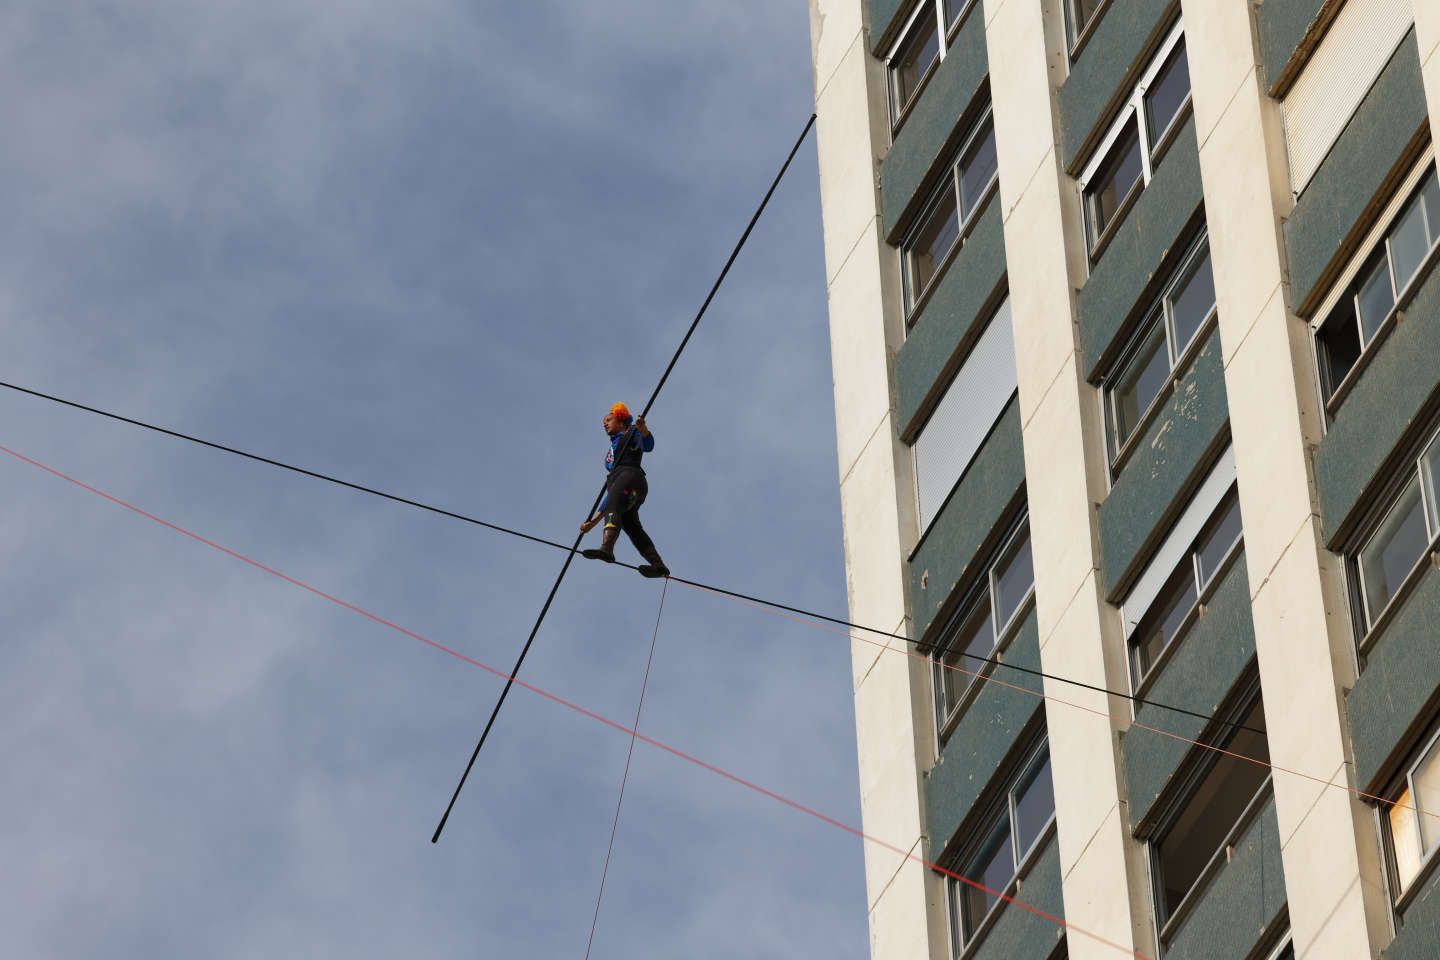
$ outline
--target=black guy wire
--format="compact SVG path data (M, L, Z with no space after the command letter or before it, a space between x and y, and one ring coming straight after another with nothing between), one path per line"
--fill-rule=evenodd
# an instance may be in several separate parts
M397 495L274 459L4 381L0 381L0 387L187 441L450 518L551 548L569 551L570 547L560 542ZM975 663L978 670L987 667L1001 668L1125 699L1139 706L1147 706L1258 734L1265 732L1234 721L1045 672L977 654L962 652L963 657ZM689 579L672 574L669 579L687 586L881 637L914 643L909 637L803 608ZM636 565L616 559L615 565L635 570Z
M816 120L816 115L812 113L734 247L705 299L673 354L639 416L642 420L646 418L698 326L707 311ZM462 789L506 699L585 535L582 531L575 539L512 669L448 805L432 837L432 843L437 843ZM585 517L591 517L598 507L607 485L603 483ZM633 422L621 439L619 449L623 450L628 446L636 428Z

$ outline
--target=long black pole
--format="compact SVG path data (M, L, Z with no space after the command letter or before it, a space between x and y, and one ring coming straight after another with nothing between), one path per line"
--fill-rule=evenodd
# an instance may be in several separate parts
M647 416L740 253L816 120L813 113L804 127L733 249L709 292L671 358L639 416L642 420ZM485 743L546 616L571 565L584 535L583 531L574 541L499 696L497 701L447 806L432 836L432 844L437 843L479 754ZM603 484L585 517L594 515L606 490ZM632 425L623 436L617 450L627 450L635 429Z

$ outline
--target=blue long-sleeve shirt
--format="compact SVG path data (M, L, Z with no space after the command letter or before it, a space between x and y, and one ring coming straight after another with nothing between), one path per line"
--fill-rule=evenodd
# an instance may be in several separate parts
M636 429L627 428L610 437L610 448L607 452L605 462L607 474L613 470L619 453L620 444L628 432L630 436L630 449L646 453L653 451L655 444L653 433L643 436ZM603 511L608 501L608 489L606 493L601 500L597 511Z

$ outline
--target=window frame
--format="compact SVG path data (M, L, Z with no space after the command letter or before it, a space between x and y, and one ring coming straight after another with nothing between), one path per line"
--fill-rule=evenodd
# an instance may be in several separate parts
M1383 495L1372 510L1370 518L1354 541L1354 546L1344 553L1345 565L1354 598L1357 648L1363 656L1404 604L1424 568L1440 548L1440 476L1434 476L1434 486L1429 482L1428 453L1440 443L1440 426L1432 426L1422 436L1416 454L1403 460L1405 467L1388 481ZM1371 614L1361 558L1399 505L1412 481L1418 484L1427 537L1426 546L1397 585L1385 606Z
M1067 57L1072 66L1078 58L1084 47L1097 28L1097 25L1111 5L1110 0L1100 0L1092 14L1080 27L1078 32L1075 28L1075 6L1079 0L1065 0L1063 5L1067 45Z
M934 75L947 56L951 45L961 26L976 4L977 0L961 0L961 8L948 26L945 21L946 0L918 0L885 55L886 95L892 140L902 127ZM903 104L898 101L895 80L895 59L905 47L928 7L935 20L938 42L938 53L935 62L921 75L908 99Z
M1123 103L1107 131L1082 169L1078 182L1089 262L1093 265L1101 256L1136 199L1150 182L1158 165L1193 108L1193 84L1188 84L1186 96L1165 129L1157 135L1149 129L1149 120L1145 102L1146 95L1178 46L1185 42L1183 19L1177 19L1151 56L1151 60ZM1119 204L1114 214L1101 230L1096 232L1089 189L1096 176L1106 165L1115 147L1133 120L1140 143L1141 175L1137 183Z
M1385 793L1386 801L1375 806L1380 826L1390 900L1396 913L1402 913L1412 902L1440 864L1440 840L1428 852L1424 846L1423 834L1417 838L1420 860L1415 872L1402 889L1400 885L1393 832L1388 813L1398 802L1398 797L1408 791L1418 812L1420 808L1416 796L1413 779L1416 771L1434 753L1436 762L1440 762L1440 721L1426 732L1417 749L1412 752L1391 786ZM1417 815L1415 829L1419 832L1421 821Z
M999 896L973 924L967 936L964 897L956 895L971 885L945 874L946 910L952 957L959 958L969 953L988 933L1007 904L1003 897L1012 897L1020 881L1027 877L1040 853L1054 835L1056 820L1053 763L1051 769L1050 814L1026 849L1019 850L1016 811L1016 789L1042 763L1051 763L1048 734L1043 732L1019 756L1018 761L1009 767L996 797L968 833L968 839L949 860L948 870L963 876L971 861L1003 822L1008 829L1012 873L1006 884L995 891Z
M1213 272L1214 268L1208 236L1208 224L1202 222L1158 294L1143 313L1143 319L1100 381L1109 477L1112 482L1117 479L1146 430L1189 369L1200 345L1206 341L1218 318L1218 296L1214 297L1209 311L1183 346L1177 343L1174 328L1173 295L1192 277L1202 258L1211 257L1211 290L1214 295ZM1162 330L1169 366L1166 381L1138 415L1133 429L1124 439L1120 439L1114 383L1143 348L1157 325Z
M1395 290L1389 247L1389 235L1410 201L1423 193L1426 177L1436 171L1434 147L1427 145L1413 167L1400 182L1368 231L1309 318L1311 355L1317 401L1324 412L1326 429L1366 369L1440 259L1440 233L1403 289ZM1372 334L1367 338L1357 309L1353 318L1360 337L1360 352L1347 372L1336 384L1328 385L1329 373L1323 360L1319 332L1348 298L1353 311L1359 284L1377 254L1382 254L1390 278L1393 303Z
M1012 555L1013 549L1030 537L1028 509L1022 508L994 549L988 555L981 574L967 592L963 601L947 620L939 638L929 652L934 702L937 748L943 747L974 700L981 685L994 669L996 660L1008 648L1035 602L1035 588L1032 552L1030 584L1005 623L999 623L996 570ZM979 663L973 671L963 671L965 687L955 699L955 706L946 712L946 674L956 672L943 661L951 649L951 641L957 638L983 603L988 606L993 641L984 657L990 663Z
M1264 802L1273 795L1273 774L1268 772L1195 878L1190 887L1167 915L1164 911L1164 879L1158 863L1158 843L1167 836L1206 778L1223 759L1235 759L1221 751L1227 750L1238 730L1238 726L1258 703L1263 711L1263 693L1258 672L1252 667L1249 673L1238 685L1222 718L1230 725L1216 735L1203 738L1205 743L1220 748L1197 750L1198 762L1183 772L1179 787L1166 803L1164 811L1144 838L1150 875L1154 925L1161 952L1183 925L1199 899L1210 886L1221 863L1229 860L1228 853L1239 837L1254 821ZM1265 725L1268 746L1268 718Z
M1243 517L1238 535L1225 547L1212 573L1206 578L1200 563L1200 553L1207 539L1219 530L1230 509L1239 510L1238 483L1233 479L1197 532L1149 605L1137 620L1135 628L1127 633L1125 641L1133 695L1139 698L1150 687L1187 636L1204 615L1205 607L1236 560L1244 552L1245 536ZM1145 628L1153 624L1152 614L1169 596L1168 590L1187 564L1196 598L1181 620L1174 635L1143 672L1137 658L1138 640Z
M999 165L986 183L980 189L967 217L964 208L964 198L961 191L961 163L970 149L978 143L987 132L994 133L993 104L987 102L982 110L976 114L965 134L945 165L946 174L932 189L913 221L907 228L898 246L901 269L902 304L907 335L942 279L959 250L963 248L975 226L984 214L998 189ZM958 226L955 240L947 251L937 260L934 271L923 287L916 288L913 261L915 239L931 214L945 198L947 191L953 196Z

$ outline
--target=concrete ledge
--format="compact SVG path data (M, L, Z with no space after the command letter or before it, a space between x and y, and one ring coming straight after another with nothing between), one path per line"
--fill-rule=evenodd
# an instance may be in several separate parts
M1145 695L1147 699L1209 714L1219 707L1255 656L1255 635L1250 609L1247 569L1243 555L1237 558L1206 605L1205 614L1179 642L1179 646ZM1124 735L1123 744L1130 826L1132 831L1149 813L1191 748L1189 744L1146 729L1133 728ZM1136 721L1185 737L1196 738L1205 727L1203 720L1153 706L1138 706Z
M1232 857L1210 879L1198 900L1164 951L1165 960L1204 960L1248 957L1261 937L1261 932L1270 926L1287 902L1287 897L1274 797L1267 799L1236 843Z
M1165 521L1183 506L1184 498L1207 467L1228 423L1228 411L1218 328L1199 349L1191 367L1135 449L1099 510L1102 584L1106 598L1115 603L1138 568L1148 548L1163 534Z
M1440 270L1434 270L1414 297L1403 319L1375 349L1375 354L1340 407L1313 457L1323 536L1333 550L1343 531L1353 526L1356 513L1402 439L1415 427L1440 388Z
M1084 376L1090 380L1126 344L1116 338L1137 310L1147 306L1151 285L1204 200L1193 113L1178 133L1152 179L1118 228L1077 298L1079 337Z
M949 51L911 107L910 112L880 166L882 231L890 243L898 243L901 224L924 200L961 132L961 121L978 114L977 96L989 73L983 16L970 15L965 19Z
M1440 571L1427 569L1396 615L1372 643L1364 669L1347 696L1347 711L1351 726L1356 782L1363 790L1374 791L1381 777L1388 777L1398 744L1440 694L1440 658L1436 654L1436 625L1440 623Z
M896 421L902 437L912 437L920 418L938 398L991 317L987 308L1005 276L1006 266L999 198L994 196L919 313L904 344L896 354L894 375L897 395Z
M1375 82L1299 198L1284 227L1291 288L1291 301L1300 315L1308 317L1324 291L1320 289L1352 253L1369 211L1386 198L1378 196L1397 172L1377 157L1402 161L1407 147L1429 119L1413 27Z
M925 638L958 585L972 578L979 553L993 537L1024 484L1025 473L1017 394L1012 399L929 528L909 564L914 638Z
M926 778L924 790L925 820L924 830L932 847L931 859L942 855L960 828L974 812L976 801L991 783L1004 761L1018 745L1019 738L1043 707L1041 678L996 666L994 676L1000 681L1034 691L1034 695L982 680L981 685ZM1039 639L1035 611L1032 607L1001 657L1003 661L1036 670L1040 670Z
M1105 122L1118 98L1126 94L1145 64L1144 57L1158 39L1158 32L1170 23L1179 6L1178 0L1126 0L1112 5L1103 14L1058 93L1056 101L1064 166L1072 171L1091 141L1103 132L1097 128Z

